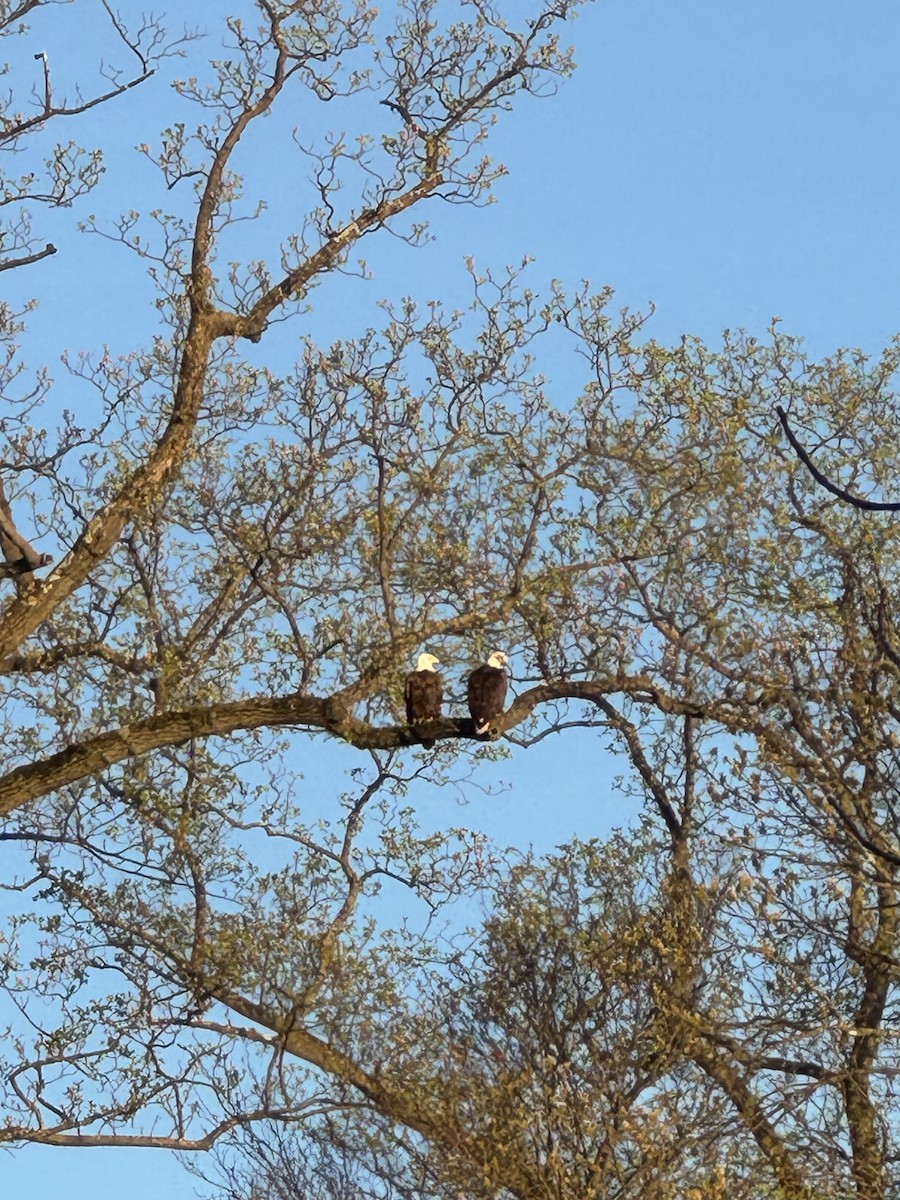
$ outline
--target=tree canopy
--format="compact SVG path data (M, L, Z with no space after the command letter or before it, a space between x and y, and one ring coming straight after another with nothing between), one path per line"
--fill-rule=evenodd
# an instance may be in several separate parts
M899 1189L896 1097L900 638L893 609L900 567L896 513L862 511L822 491L783 435L779 407L822 472L852 495L892 500L900 342L873 359L848 351L817 362L775 322L762 339L727 330L720 346L655 341L648 314L617 310L610 292L561 285L537 296L522 269L471 267L467 307L418 296L384 302L380 323L321 344L307 326L315 286L354 271L365 244L393 233L417 245L441 202L483 204L501 170L488 156L493 124L522 93L548 93L574 65L564 37L577 0L365 3L257 1L232 17L214 60L193 33L132 26L103 2L107 35L129 65L75 100L57 99L55 57L38 54L36 90L2 110L4 137L29 170L1 178L6 218L0 263L52 288L54 252L31 233L34 202L65 207L101 180L99 152L41 141L94 104L116 105L132 87L158 87L177 117L137 151L158 180L117 222L81 214L84 231L120 243L123 275L156 289L143 343L123 355L98 347L66 359L77 410L59 412L46 371L29 372L17 354L26 315L4 306L0 480L19 531L57 562L0 582L5 880L1 1142L210 1149L219 1157L196 1168L230 1196L517 1197L770 1200L889 1199ZM428 826L414 799L476 783L484 761L589 729L597 760L620 756L623 793L641 801L641 819L604 841L592 829L548 857L491 846L473 830ZM516 692L488 745L477 742L456 692L427 736L404 723L403 679L421 649L463 669L501 647L516 665ZM280 242L263 207L294 168L304 180ZM343 747L344 789L323 798L307 777L335 743ZM24 40L46 1L0 5L0 32ZM293 103L305 116L296 134L278 122ZM559 779L592 795L592 780Z

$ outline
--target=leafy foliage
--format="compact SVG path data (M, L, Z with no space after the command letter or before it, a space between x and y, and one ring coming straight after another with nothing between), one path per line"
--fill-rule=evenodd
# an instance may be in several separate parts
M87 214L82 228L116 242L157 297L145 344L122 356L106 350L69 356L70 387L92 399L92 424L65 413L51 435L49 380L17 359L25 313L3 312L3 481L19 523L64 552L46 577L4 584L0 647L5 686L0 804L10 856L2 963L4 1141L218 1149L202 1173L234 1198L275 1195L789 1200L857 1196L885 1200L897 1191L896 1037L899 679L897 517L860 512L821 492L781 436L780 405L823 471L855 494L889 493L899 424L896 343L875 362L845 351L819 364L775 324L763 341L728 331L720 348L653 341L645 314L615 312L608 292L531 291L526 270L471 270L468 308L415 297L384 304L379 322L321 345L302 322L314 287L356 271L360 244L389 230L419 245L437 201L484 203L502 168L483 156L493 123L520 92L544 93L573 67L558 30L578 9L573 0L523 6L405 0L382 12L367 3L258 3L231 17L211 63L192 34L168 44L152 21L135 35L103 4L111 32L141 64L90 103L114 102L177 48L192 58L164 105L165 132L137 152L158 170L159 194L111 224ZM501 645L516 663L519 694L497 724L511 754L576 726L594 731L597 757L616 751L641 819L602 845L590 834L545 860L494 847L472 829L430 827L420 798L475 787L483 761L505 750L475 743L455 695L428 751L402 719L402 677L422 647L464 664ZM309 171L280 246L260 218L288 160L253 152L270 112L273 141ZM33 109L3 118L19 141L90 104L54 105L47 82ZM65 205L99 181L97 158L54 158L69 182L42 197ZM346 130L314 136L321 104L344 105ZM10 232L5 267L46 257ZM292 99L303 111L302 137L277 124ZM9 33L39 2L0 13ZM32 195L7 179L10 212Z

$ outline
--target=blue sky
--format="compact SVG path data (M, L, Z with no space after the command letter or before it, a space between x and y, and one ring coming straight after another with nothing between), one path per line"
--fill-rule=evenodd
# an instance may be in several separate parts
M900 101L896 65L900 58L900 6L889 0L624 0L599 0L569 29L578 49L579 72L551 101L525 101L498 129L492 150L510 169L489 209L431 208L436 244L417 254L386 238L368 254L377 276L372 283L349 285L340 310L324 316L334 323L381 297L445 295L450 305L467 300L464 255L496 268L534 254L533 286L558 278L573 285L583 278L616 288L617 304L658 309L650 331L664 341L688 332L715 342L724 327L745 326L759 335L774 315L821 356L845 344L875 352L900 329ZM108 211L141 207L139 161L130 155L110 170L102 195L47 223L62 253L4 284L42 297L28 359L111 343L122 350L147 317L147 297L135 288L131 307L103 275L113 261L94 239L67 236L66 229L98 204ZM628 817L628 806L608 786L618 767L592 734L549 740L493 772L511 785L489 803L451 812L446 821L484 829L500 841L548 847L574 835L599 836ZM9 1195L26 1188L32 1200L54 1200L60 1193L97 1200L191 1197L195 1184L167 1155L144 1152L59 1151L30 1147L4 1159L0 1168ZM159 122L152 91L138 88L117 108L104 109L97 132L122 148L154 139ZM185 3L177 14L213 30L222 4Z
M875 349L896 332L900 277L900 162L897 154L900 102L896 81L900 9L888 3L841 4L830 0L755 2L621 0L596 5L576 26L580 71L552 104L519 112L503 150L512 172L495 219L502 253L515 253L514 240L537 255L540 267L565 279L583 276L614 287L620 300L634 306L656 303L655 335L668 340L687 331L712 340L727 326L744 325L759 332L775 314L821 354L846 344Z

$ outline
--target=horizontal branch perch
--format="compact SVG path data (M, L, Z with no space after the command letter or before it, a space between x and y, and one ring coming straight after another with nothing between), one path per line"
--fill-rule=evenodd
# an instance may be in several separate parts
M0 1144L14 1142L29 1142L37 1144L75 1148L121 1147L165 1149L179 1151L203 1151L211 1149L218 1139L239 1125L244 1125L271 1117L272 1113L266 1110L260 1110L239 1116L226 1118L204 1135L194 1138L176 1135L132 1135L117 1133L66 1132L58 1128L43 1130L14 1127L0 1131Z
M180 744L190 739L222 735L264 727L294 726L321 729L358 748L386 750L421 744L423 740L474 739L474 725L470 718L446 718L413 728L406 726L374 726L353 716L348 707L334 698L292 694L284 697L256 697L184 711L163 713L88 739L37 762L25 764L0 777L0 815L4 815L37 798L101 772L111 766L167 745ZM668 696L643 677L610 676L604 679L539 685L519 695L507 711L495 719L491 735L498 736L522 722L541 704L558 699L592 700L620 692L651 701L664 712L700 714L697 706Z

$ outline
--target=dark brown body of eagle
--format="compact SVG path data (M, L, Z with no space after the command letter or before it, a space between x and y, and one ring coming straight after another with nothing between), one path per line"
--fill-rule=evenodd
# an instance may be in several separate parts
M440 719L442 715L443 689L443 680L435 668L441 664L433 654L421 654L417 662L417 668L407 676L405 688L405 698L407 722L412 726ZM434 740L423 740L422 745L428 748L434 745Z
M13 520L11 510L0 482L0 550L5 564L0 569L0 576L17 576L32 572L41 567L49 565L53 560L53 555L38 553L18 530Z
M507 690L507 677L504 669L508 661L508 656L503 652L493 652L485 664L478 667L470 674L468 682L468 701L470 713L475 726L475 736L481 738L489 736L492 721L503 712Z

